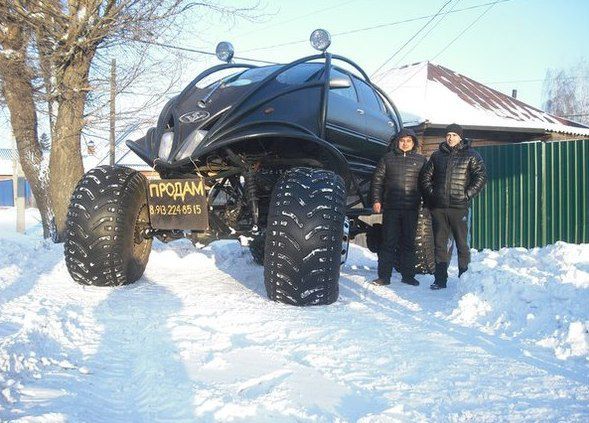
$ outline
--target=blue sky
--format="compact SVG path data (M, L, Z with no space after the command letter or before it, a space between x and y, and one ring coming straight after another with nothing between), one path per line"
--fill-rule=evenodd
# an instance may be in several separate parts
M492 0L451 0L439 16L389 62L389 66L407 64L425 60L431 60L510 95L513 88L518 89L518 98L534 106L541 106L541 91L547 68L570 67L583 58L589 58L589 24L589 0L513 0L497 3L488 10L488 6L443 15L446 11L457 10L492 2ZM207 37L211 44L201 43L201 47L212 48L216 41L227 38L235 45L236 54L266 60L287 61L312 52L307 42L265 49L259 48L306 39L314 28L325 28L333 34L406 20L435 14L448 0L393 1L389 0L342 0L324 1L298 0L294 1L266 1L264 11L275 15L265 17L263 22L255 23L241 22L214 38L213 33ZM343 35L334 35L330 51L350 57L371 74L428 22L429 18ZM460 36L458 35L477 19L473 26ZM232 3L252 4L245 1ZM458 36L457 40L447 47Z
M494 0L424 0L408 1L386 0L298 0L294 1L260 0L259 18L252 22L242 19L234 21L210 15L196 21L191 29L181 37L172 41L175 45L213 51L217 42L227 40L235 46L236 55L271 61L286 62L314 53L307 40L313 29L324 28L333 34L330 51L350 57L370 74L378 68L409 40L445 5L441 13L386 65L399 66L425 60L431 60L510 95L512 89L518 89L518 99L540 108L543 82L547 68L568 68L582 60L589 60L589 26L586 21L589 14L589 0L511 0L463 11L459 10L490 3ZM185 72L183 79L188 82L200 69L216 63L216 59L189 53L195 65ZM255 4L255 0L226 0L225 4L249 6ZM338 33L360 30L346 35ZM3 111L1 126L7 114ZM412 22L398 23L412 18Z

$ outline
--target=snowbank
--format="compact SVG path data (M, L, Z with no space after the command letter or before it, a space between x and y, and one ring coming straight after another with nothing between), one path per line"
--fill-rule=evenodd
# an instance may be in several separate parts
M559 359L578 357L589 359L589 245L575 245L559 242L554 245L530 250L521 248L503 249L497 252L487 250L474 255L470 270L458 282L456 299L458 303L448 318L452 321L463 325L476 327L487 333L498 334L505 338L517 338L526 343L532 343L552 349Z
M93 421L116 422L141 421L257 422L522 421L560 421L585 422L589 420L589 368L587 340L589 274L589 247L561 243L541 249L473 252L472 268L460 281L452 264L448 290L430 291L431 275L419 275L420 287L404 286L396 273L390 286L376 287L367 283L376 276L376 256L365 249L352 245L348 263L342 268L339 300L329 307L297 308L271 302L265 296L262 267L255 265L247 248L237 241L219 241L200 249L183 240L167 244L155 243L145 275L133 285L113 288L82 287L70 279L63 258L63 246L42 240L38 216L28 210L26 236L14 232L14 209L1 209L0 214L0 421Z

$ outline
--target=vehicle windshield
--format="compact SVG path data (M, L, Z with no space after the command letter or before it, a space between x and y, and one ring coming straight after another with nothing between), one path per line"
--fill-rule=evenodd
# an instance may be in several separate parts
M202 79L197 82L195 86L200 89L209 89L214 86L225 81L231 80L239 75L243 70L236 71L236 68L226 69L219 71L213 73Z
M301 63L283 72L276 77L276 80L281 83L289 85L299 85L304 83L315 77L324 67L324 65L320 63Z
M229 80L223 84L223 88L228 87L243 86L258 82L262 80L277 70L282 66L279 65L269 66L250 69L243 72L237 76Z
M324 66L319 63L301 63L279 74L275 79L279 82L288 85L296 85L304 83L313 78ZM261 81L282 67L284 65L273 65L246 70L240 74L226 79L221 88L229 87L244 86Z

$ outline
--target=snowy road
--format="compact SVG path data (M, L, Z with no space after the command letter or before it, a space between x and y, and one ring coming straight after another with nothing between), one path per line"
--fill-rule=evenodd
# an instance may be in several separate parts
M330 307L297 308L270 302L265 297L262 268L254 264L248 250L235 242L218 242L200 251L188 243L156 244L144 277L134 285L114 289L80 287L67 276L61 246L44 242L37 236L23 236L3 231L0 241L0 421L256 421L351 421L374 422L403 421L589 421L589 366L587 358L587 295L589 275L588 258L578 258L568 271L579 284L560 284L554 295L520 289L523 298L535 300L536 318L526 318L548 324L540 309L563 308L560 319L572 323L552 337L518 321L516 301L500 310L502 320L494 317L498 307L489 297L463 287L453 278L447 291L429 291L430 276L419 276L421 287L400 285L398 275L390 287L372 287L366 282L375 276L376 258L364 249L354 248L342 274L340 300ZM473 255L474 269L464 282L483 289L490 265L495 275L532 256L523 250L497 257L490 252ZM563 270L545 263L562 252L557 247L535 258L546 265L544 273L560 274ZM560 246L585 257L588 246ZM496 325L484 323L491 316Z

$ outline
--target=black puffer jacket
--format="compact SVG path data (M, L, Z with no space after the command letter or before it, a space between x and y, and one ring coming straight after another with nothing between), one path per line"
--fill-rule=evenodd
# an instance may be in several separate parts
M464 139L452 149L446 142L442 142L438 150L434 152L424 167L420 176L420 186L427 204L430 208L468 208L473 197L480 193L487 181L487 177L485 165L479 153L470 147L470 140Z
M401 151L395 141L391 147L391 151L384 155L377 165L375 172L372 179L372 204L378 202L382 204L384 209L418 209L421 199L418 184L419 174L425 162L425 157L415 151L418 147L417 139L414 137L414 146L412 151L405 153Z

